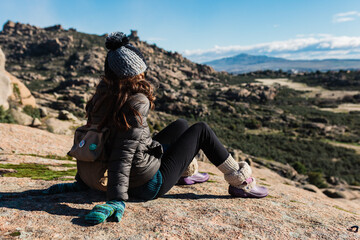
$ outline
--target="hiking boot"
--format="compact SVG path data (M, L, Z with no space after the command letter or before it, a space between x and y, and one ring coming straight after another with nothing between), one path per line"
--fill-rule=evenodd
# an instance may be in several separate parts
M231 196L245 198L262 198L267 196L268 194L268 189L265 187L256 185L255 180L253 177L246 179L242 186L236 187L229 185L229 187L228 191Z

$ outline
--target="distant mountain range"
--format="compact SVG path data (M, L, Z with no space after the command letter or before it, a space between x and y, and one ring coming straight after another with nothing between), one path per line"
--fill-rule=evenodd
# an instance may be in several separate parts
M233 57L224 58L207 62L204 64L211 66L218 71L225 71L235 73L239 73L250 72L260 70L280 70L287 71L291 70L304 71L314 71L318 70L322 71L331 70L349 69L353 70L356 69L360 69L360 59L335 59L313 60L290 60L283 58L270 57L263 55L258 56L245 54L240 54Z

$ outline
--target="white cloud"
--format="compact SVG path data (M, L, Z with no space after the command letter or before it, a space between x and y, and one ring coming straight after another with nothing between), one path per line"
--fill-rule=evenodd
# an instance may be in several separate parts
M350 11L348 12L338 13L333 16L333 22L335 23L339 23L352 21L356 20L356 18L360 17L360 12L356 11Z
M342 22L346 22L353 21L356 19L352 17L340 17L335 19L334 18L334 22L341 23Z
M360 14L356 11L350 11L348 12L340 13L333 15L335 16L340 17L344 17L356 15Z
M310 35L300 35L300 37L283 41L278 41L249 45L217 46L210 49L205 49L187 50L182 53L190 59L197 62L204 62L226 57L230 57L242 53L257 55L265 55L277 57L285 57L289 59L307 59L346 58L356 58L360 57L360 37L338 36L334 36L327 34L314 34Z

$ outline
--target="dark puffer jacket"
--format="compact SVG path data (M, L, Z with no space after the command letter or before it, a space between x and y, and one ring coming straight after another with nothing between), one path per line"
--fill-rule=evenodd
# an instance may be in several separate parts
M149 99L142 93L138 93L131 96L123 107L122 111L126 116L128 122L132 127L126 131L117 129L114 124L108 124L111 131L110 137L110 141L108 146L110 154L108 162L108 173L107 196L108 200L128 200L128 189L143 185L151 179L159 169L161 161L160 160L163 152L161 144L155 141L151 138L150 131L147 122L147 118L150 107ZM98 86L98 90L89 106L89 121L93 124L98 124L102 119L106 110L106 101L102 100L107 87L102 81ZM135 117L130 108L137 110L142 117L142 123L138 122L139 117Z

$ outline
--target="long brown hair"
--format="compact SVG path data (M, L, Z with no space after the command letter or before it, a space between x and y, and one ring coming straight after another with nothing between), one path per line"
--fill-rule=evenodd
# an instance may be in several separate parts
M86 107L87 111L87 117L89 117L91 111L97 111L90 106L91 104L107 108L106 109L105 114L98 127L100 129L111 121L120 129L125 130L129 130L132 126L128 122L126 117L122 110L126 103L129 97L137 93L142 93L149 99L150 103L150 108L153 109L155 97L153 95L153 88L151 84L145 79L145 75L146 74L142 73L133 77L124 78L120 78L115 75L113 71L108 67L107 58L105 61L105 75L101 76L101 80L106 84L107 90L101 96L97 101L97 103L92 103L92 101L95 95L100 95L98 87L93 98L89 100ZM141 114L135 109L131 108L132 111L138 122L141 124L143 120ZM103 103L107 103L105 107Z

